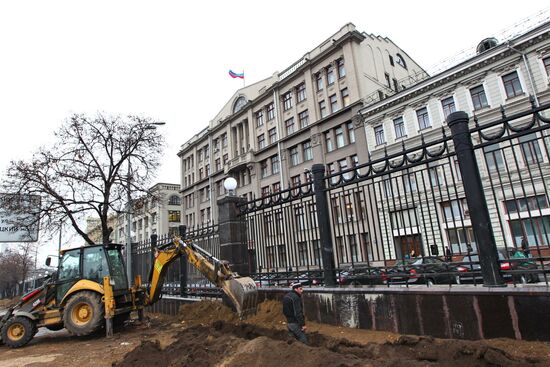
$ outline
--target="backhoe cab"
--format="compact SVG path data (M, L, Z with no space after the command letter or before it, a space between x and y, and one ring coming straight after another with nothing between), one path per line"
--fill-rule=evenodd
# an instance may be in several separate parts
M187 255L188 261L217 286L221 287L240 317L255 313L257 304L257 291L255 283L251 278L243 277L231 272L227 265L196 245L176 237L171 243L158 247L155 252L155 260L150 271L147 287L142 286L140 276L136 276L133 286L129 286L121 250L122 246L115 244L89 246L61 251L58 271L42 286L24 295L18 303L7 311L0 319L0 341L11 347L22 347L30 341L40 327L45 327L51 330L58 330L65 328L74 335L80 336L91 334L105 327L107 336L112 335L113 325L124 322L132 311L136 311L141 319L144 306L151 305L159 299L167 267L180 256Z

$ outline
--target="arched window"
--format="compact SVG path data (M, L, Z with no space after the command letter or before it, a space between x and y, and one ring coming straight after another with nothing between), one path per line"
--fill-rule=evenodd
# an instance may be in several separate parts
M404 59L400 54L396 54L395 62L401 66L406 69L407 68L406 63Z
M181 198L177 195L171 195L169 199L169 205L181 205Z
M235 101L233 108L233 113L237 113L239 111L246 105L247 101L245 97L241 96Z

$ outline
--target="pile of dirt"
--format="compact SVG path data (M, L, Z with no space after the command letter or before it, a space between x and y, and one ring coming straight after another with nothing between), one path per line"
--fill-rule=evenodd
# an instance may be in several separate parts
M281 313L280 303L271 301L260 304L258 314L240 323L231 311L220 303L206 301L183 306L180 311L180 319L185 328L174 336L175 342L162 349L159 343L151 340L144 340L117 365L122 367L161 366L220 366L227 367L238 366L309 367L325 365L330 366L461 366L550 366L550 359L540 356L512 355L502 349L493 347L483 342L459 340L445 340L414 336L399 336L379 342L367 341L359 342L330 336L316 332L308 332L310 345L305 345L288 336Z

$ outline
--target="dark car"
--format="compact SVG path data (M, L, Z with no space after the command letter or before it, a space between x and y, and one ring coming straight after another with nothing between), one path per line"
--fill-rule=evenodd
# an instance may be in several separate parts
M380 268L365 266L360 267L352 267L346 270L340 272L337 278L338 285L350 285L354 286L367 285L380 285L385 284L386 276L384 272Z
M506 282L523 283L535 283L540 281L537 272L538 267L532 258L528 258L519 250L512 249L506 255L506 249L499 249L498 255L502 277ZM458 283L483 283L483 279L481 271L481 266L479 262L479 255L475 252L464 257L462 264L456 266L459 274L456 278Z
M456 267L452 264L444 261L442 258L434 256L427 256L423 257L399 260L394 267L388 269L386 273L388 284L427 284L428 286L436 284L451 284L455 282Z

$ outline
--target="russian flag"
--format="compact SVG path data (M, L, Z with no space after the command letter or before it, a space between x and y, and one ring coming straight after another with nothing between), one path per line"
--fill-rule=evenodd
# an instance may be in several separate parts
M229 70L229 75L233 78L239 78L244 79L244 72L242 73L236 73L231 70Z

